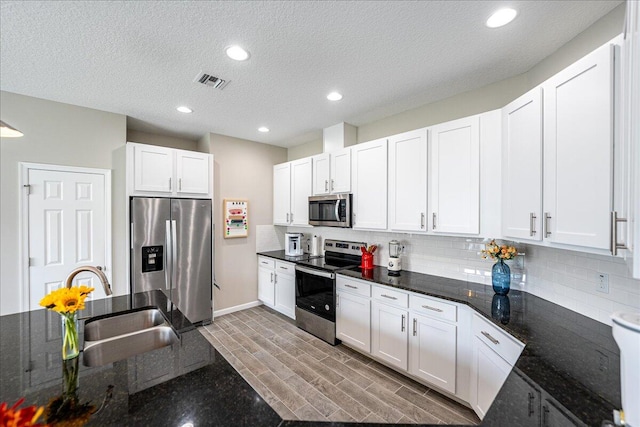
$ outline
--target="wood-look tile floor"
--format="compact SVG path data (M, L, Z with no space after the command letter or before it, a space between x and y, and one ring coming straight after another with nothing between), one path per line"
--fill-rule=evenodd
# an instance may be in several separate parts
M471 410L343 345L333 346L297 328L291 320L264 306L216 317L214 323L199 330L210 342L284 420L396 423L429 424L478 424L479 420Z

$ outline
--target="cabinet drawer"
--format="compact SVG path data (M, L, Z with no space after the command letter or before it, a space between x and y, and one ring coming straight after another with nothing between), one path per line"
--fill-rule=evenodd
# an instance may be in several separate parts
M496 326L474 314L473 319L473 334L486 344L512 366L515 364L524 346L523 344Z
M367 283L361 281L353 280L338 276L336 283L337 290L338 292L342 291L363 296L367 298L371 296L371 285Z
M276 261L275 264L276 273L283 274L295 275L295 264L290 263L281 261Z
M420 296L411 294L409 300L409 305L410 309L418 313L439 319L453 322L457 322L457 306L453 304L444 302L438 299Z
M258 258L258 266L261 267L272 269L274 269L275 265L275 261L274 259L260 256Z
M409 295L405 293L395 290L389 287L382 287L374 286L372 290L373 292L373 298L385 303L394 305L399 307L408 308L408 299Z

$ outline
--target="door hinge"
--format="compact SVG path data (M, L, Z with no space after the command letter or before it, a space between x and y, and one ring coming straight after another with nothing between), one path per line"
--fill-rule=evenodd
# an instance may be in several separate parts
M35 259L31 257L29 257L28 260L28 266L30 267L35 266Z
M31 193L31 185L29 184L25 184L24 183L23 188L25 188L27 192L27 195L30 195Z

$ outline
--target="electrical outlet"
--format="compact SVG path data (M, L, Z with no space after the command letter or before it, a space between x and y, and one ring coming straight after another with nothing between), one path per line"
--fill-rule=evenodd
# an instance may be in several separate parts
M604 273L597 273L597 278L596 291L609 294L609 275Z

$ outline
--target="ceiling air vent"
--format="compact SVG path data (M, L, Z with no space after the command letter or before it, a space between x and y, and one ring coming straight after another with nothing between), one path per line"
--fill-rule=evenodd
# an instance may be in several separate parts
M214 76L204 72L200 72L193 81L199 83L219 89L224 89L229 82L229 81Z

